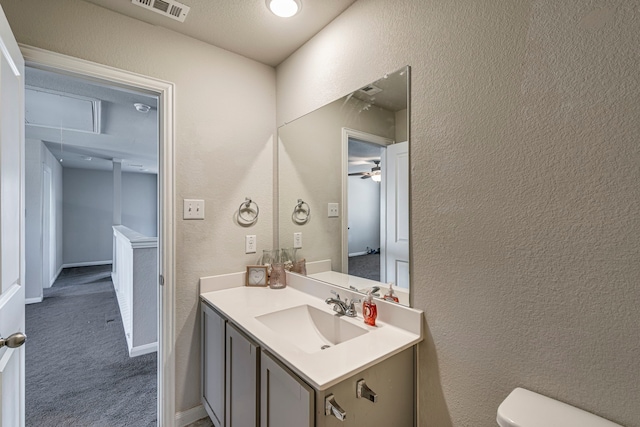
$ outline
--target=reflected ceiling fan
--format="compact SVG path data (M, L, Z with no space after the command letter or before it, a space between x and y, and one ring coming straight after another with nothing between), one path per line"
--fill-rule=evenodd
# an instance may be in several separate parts
M381 181L381 169L379 165L381 160L373 160L374 165L376 166L372 167L370 172L357 172L347 174L350 176L361 176L361 179L366 179L370 178L374 181L379 182Z

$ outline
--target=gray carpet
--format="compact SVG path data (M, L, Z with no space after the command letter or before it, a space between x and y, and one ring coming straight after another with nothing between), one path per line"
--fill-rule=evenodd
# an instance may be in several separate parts
M116 297L110 277L111 265L103 266L65 269L52 288L45 289L43 302L26 306L26 331L28 338L26 349L26 426L42 427L55 426L94 426L99 427L156 426L156 353L132 358L128 356L127 346Z
M351 275L377 281L380 281L380 253L375 254L369 254L349 257L348 262L348 267L349 275Z

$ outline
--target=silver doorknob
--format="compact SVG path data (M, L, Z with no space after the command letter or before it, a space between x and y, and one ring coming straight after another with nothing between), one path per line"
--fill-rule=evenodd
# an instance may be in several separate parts
M15 348L19 347L25 343L27 336L22 333L18 332L13 334L6 338L0 338L0 348L6 346L10 348Z

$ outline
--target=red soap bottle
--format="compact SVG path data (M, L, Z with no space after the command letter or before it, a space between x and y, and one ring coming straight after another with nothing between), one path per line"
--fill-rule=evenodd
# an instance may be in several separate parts
M389 285L389 289L387 294L385 294L384 299L385 301L389 301L397 303L399 303L399 299L395 294L392 287L393 286L393 282L390 282Z
M375 322L377 317L377 307L375 303L372 298L371 291L368 291L365 299L363 303L363 312L364 322L368 325L372 326L376 326Z

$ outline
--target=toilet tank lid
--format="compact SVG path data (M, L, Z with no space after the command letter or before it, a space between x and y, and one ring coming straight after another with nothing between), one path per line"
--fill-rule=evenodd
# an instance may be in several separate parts
M580 409L528 390L516 387L500 405L497 412L497 422L502 427L618 427L622 426Z

